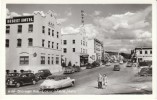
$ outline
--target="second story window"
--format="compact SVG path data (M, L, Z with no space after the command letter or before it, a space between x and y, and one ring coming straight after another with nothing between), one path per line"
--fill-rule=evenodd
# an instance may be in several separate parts
M52 42L52 48L54 48L54 42Z
M33 40L34 39L30 38L28 40L28 46L33 46Z
M48 35L50 35L50 30L52 29L48 28Z
M67 40L63 40L63 44L66 45L67 44Z
M57 48L58 50L59 43L57 43Z
M45 26L42 26L42 33L45 33Z
M10 26L6 26L6 32L7 34L10 33Z
M6 39L6 47L9 47L9 39Z
M147 50L146 52L145 50L145 54L148 54Z
M152 50L150 50L150 54L152 54Z
M45 40L43 38L42 40L42 47L44 47L44 44Z
M67 53L67 49L65 48L63 48L63 52L66 53Z
M52 30L52 36L54 36L54 30Z
M48 41L48 48L50 48L50 41Z
M73 44L75 44L75 40L73 40Z
M142 51L140 51L140 54L142 54Z
M50 64L50 57L48 57L48 64Z
M17 39L17 47L21 47L22 45L22 40L21 39Z
M57 32L57 38L59 38L59 32Z
M75 48L73 48L73 52L75 52Z
M22 25L18 25L18 33L22 33Z
M28 32L33 32L33 24L29 24L28 28Z

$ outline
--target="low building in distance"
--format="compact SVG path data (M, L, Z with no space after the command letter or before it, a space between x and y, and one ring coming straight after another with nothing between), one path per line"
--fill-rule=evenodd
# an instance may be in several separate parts
M57 20L54 11L51 10L46 13L38 12L38 11L29 16L20 16L6 19L6 69L9 70L32 70L35 72L40 69L50 69L51 72L57 72L61 70L62 70L61 63L61 29L60 24L57 23Z

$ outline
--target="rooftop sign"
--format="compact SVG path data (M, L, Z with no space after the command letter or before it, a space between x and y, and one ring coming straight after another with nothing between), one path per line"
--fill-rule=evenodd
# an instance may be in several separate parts
M30 23L34 22L34 16L24 16L20 17L15 17L8 19L6 19L6 24L11 24L24 23Z

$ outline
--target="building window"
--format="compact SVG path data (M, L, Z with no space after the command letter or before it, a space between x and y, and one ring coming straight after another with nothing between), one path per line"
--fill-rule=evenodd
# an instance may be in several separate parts
M59 64L59 57L56 57L56 64Z
M33 24L29 24L28 31L29 32L33 32Z
M48 41L48 48L50 48L50 41Z
M42 26L42 33L45 33L45 26Z
M6 39L6 47L9 47L9 39Z
M50 57L48 57L48 64L50 64Z
M57 32L57 38L59 38L59 32Z
M81 41L81 46L82 44L82 39Z
M52 30L52 36L54 36L54 30Z
M45 56L41 56L41 64L45 64Z
M66 53L67 53L67 49L65 48L63 48L63 52Z
M57 48L58 50L59 43L57 43Z
M28 40L28 46L33 46L33 40L34 39L30 38Z
M85 41L83 41L83 45L85 46Z
M22 33L22 25L18 25L18 33Z
M54 60L53 62L54 58L55 57L51 57L51 64L53 64Z
M44 47L44 44L45 40L43 38L42 40L42 47Z
M48 35L50 35L50 30L52 29L48 28Z
M73 40L73 44L75 44L75 40Z
M66 45L67 44L67 40L63 40L63 44Z
M10 33L10 26L6 26L6 33Z
M81 54L82 52L82 47L81 49Z
M145 50L145 54L148 54L147 50L146 52Z
M29 63L29 56L20 56L20 65L28 65Z
M52 42L52 48L54 48L54 42Z
M140 51L140 54L142 54L142 51Z
M75 52L75 48L73 48L73 52Z
M150 54L152 54L152 50L150 50Z
M22 43L22 40L21 39L17 39L17 47L21 47Z

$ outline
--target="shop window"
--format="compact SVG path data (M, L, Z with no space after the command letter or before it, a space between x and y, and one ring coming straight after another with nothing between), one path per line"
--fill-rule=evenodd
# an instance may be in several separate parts
M29 63L29 56L20 56L20 65L28 65Z
M45 56L41 56L41 64L45 64Z

